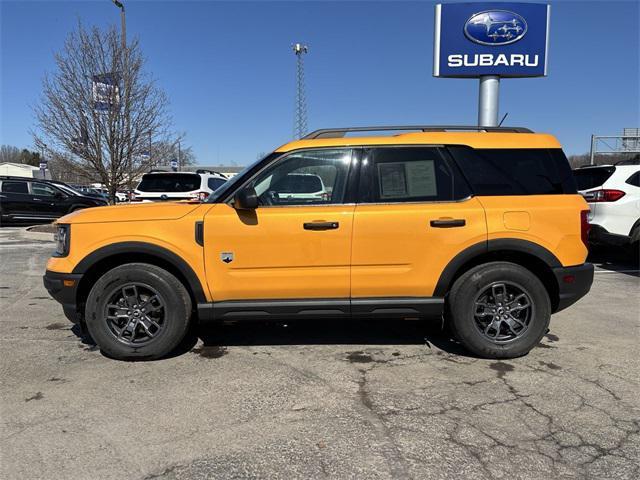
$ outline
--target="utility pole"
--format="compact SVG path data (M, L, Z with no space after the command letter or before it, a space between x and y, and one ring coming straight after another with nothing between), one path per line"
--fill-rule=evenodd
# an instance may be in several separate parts
M304 72L304 64L303 57L308 51L308 47L300 43L297 43L292 46L294 54L296 55L297 66L296 77L296 91L295 104L294 127L294 138L302 138L307 132L307 111Z

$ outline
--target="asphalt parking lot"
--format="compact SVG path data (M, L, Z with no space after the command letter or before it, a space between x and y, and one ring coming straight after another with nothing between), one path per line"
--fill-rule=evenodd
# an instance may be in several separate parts
M19 227L0 229L0 270L1 414L0 477L8 479L94 479L346 478L485 479L597 478L636 479L640 474L640 334L640 281L637 268L623 261L600 258L592 293L572 308L553 316L550 333L527 357L506 361L489 361L468 356L433 324L421 322L370 322L224 326L198 331L174 357L155 362L126 363L107 359L65 319L58 304L44 290L41 279L53 242L25 237Z

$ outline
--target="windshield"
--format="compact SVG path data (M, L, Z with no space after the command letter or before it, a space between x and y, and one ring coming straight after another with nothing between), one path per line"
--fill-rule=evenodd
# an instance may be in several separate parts
M54 185L67 193L69 193L73 195L81 195L83 194L72 187L66 184L62 183L55 183Z
M180 173L160 173L158 174L145 174L137 188L137 190L145 192L187 192L196 190L200 188L201 178L198 174Z
M237 174L222 185L209 196L206 202L209 203L215 203L226 196L230 192L235 189L237 184L245 177L248 172L253 170L264 161L266 163L282 154L274 152L258 160L247 166Z

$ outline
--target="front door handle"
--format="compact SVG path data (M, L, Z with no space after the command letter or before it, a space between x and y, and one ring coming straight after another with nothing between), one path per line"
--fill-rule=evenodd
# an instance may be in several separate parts
M339 222L308 222L303 224L304 230L324 230L339 229Z
M431 227L438 228L449 228L462 227L466 225L465 219L439 219L437 220L431 220L430 223Z

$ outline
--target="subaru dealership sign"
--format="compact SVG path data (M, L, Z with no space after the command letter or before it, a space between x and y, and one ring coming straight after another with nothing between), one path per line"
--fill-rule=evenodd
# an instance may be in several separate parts
M453 3L436 5L435 18L434 62L433 73L435 77L478 77L488 75L497 75L501 77L529 77L546 76L549 38L550 6L545 4L525 3Z

